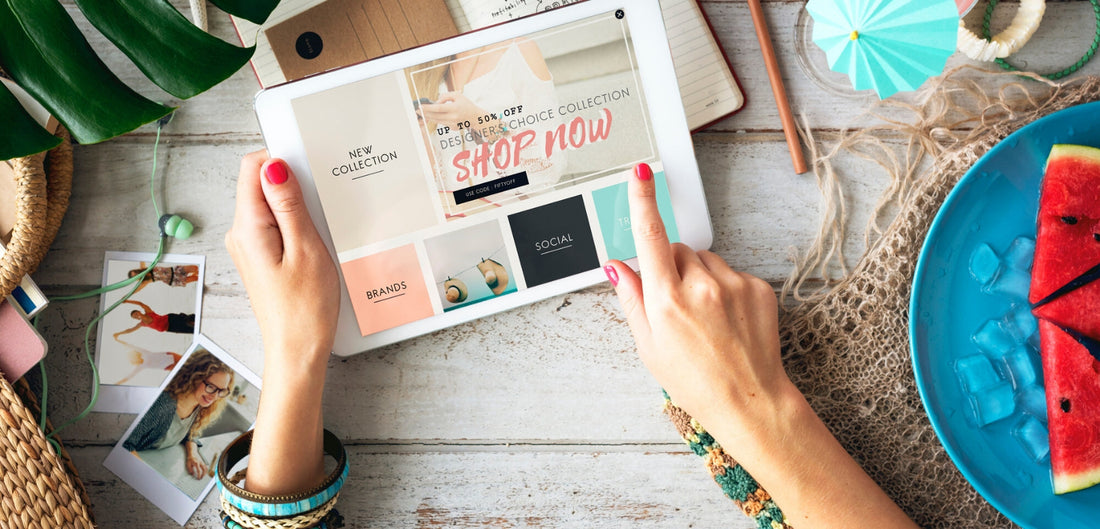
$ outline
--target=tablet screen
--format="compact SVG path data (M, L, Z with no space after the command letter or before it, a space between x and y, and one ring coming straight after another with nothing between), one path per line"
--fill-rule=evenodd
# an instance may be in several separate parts
M387 74L363 79L291 100L291 106L360 332L365 336L546 285L597 268L606 260L635 257L627 207L626 182L636 163L648 162L656 174L658 200L671 240L679 239L640 77L634 46L623 11L613 11L519 37L480 46Z

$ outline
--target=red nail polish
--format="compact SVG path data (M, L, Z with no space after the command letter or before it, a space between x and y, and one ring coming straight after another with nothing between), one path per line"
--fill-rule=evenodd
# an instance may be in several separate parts
M268 181L272 184L277 185L282 184L287 181L288 177L286 166L281 162L277 161L268 165L265 170L265 174Z
M604 267L605 273L613 286L617 286L619 282L619 278L616 270L612 265L608 265Z
M648 181L653 178L653 174L652 170L648 164L643 163L639 164L635 167L635 174L638 179L644 181Z

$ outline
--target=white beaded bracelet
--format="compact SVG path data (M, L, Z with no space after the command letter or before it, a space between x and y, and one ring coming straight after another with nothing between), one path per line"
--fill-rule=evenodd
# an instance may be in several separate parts
M998 58L1004 58L1018 51L1032 36L1037 29L1045 12L1045 0L1022 0L1018 11L1009 27L1000 33L987 40L980 37L965 26L961 19L958 32L958 49L972 59L985 62L991 62Z

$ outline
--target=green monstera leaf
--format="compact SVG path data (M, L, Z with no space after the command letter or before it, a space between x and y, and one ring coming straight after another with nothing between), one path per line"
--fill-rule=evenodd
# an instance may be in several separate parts
M19 141L20 145L15 145L15 142L5 142L0 145L0 159L6 159L15 157L20 154L12 148L25 146L24 150L30 152L38 152L56 147L61 142L60 138L50 134L43 128L26 112L12 93L0 82L0 123L4 123L3 134Z
M171 112L173 108L151 101L133 91L114 75L98 57L59 0L0 0L0 67L56 117L79 143L97 143L133 130ZM79 0L75 2L91 23L129 57L149 79L174 96L185 99L209 89L229 77L249 60L254 49L233 46L196 28L166 0ZM59 142L33 121L5 89L0 95L0 118L7 126L0 128L0 160L37 153ZM278 0L220 0L216 4L228 12L261 24L278 4Z

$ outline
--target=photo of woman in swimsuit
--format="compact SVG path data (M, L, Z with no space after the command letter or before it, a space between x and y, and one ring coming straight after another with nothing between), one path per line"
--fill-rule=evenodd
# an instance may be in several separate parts
M163 381L180 354L189 349L200 327L204 264L202 257L179 255L167 255L150 268L155 256L151 254L120 254L122 260L109 256L106 265L105 284L130 279L136 281L128 287L104 295L101 311L119 301L126 292L131 296L103 318L99 325L96 360L104 385L157 387Z

